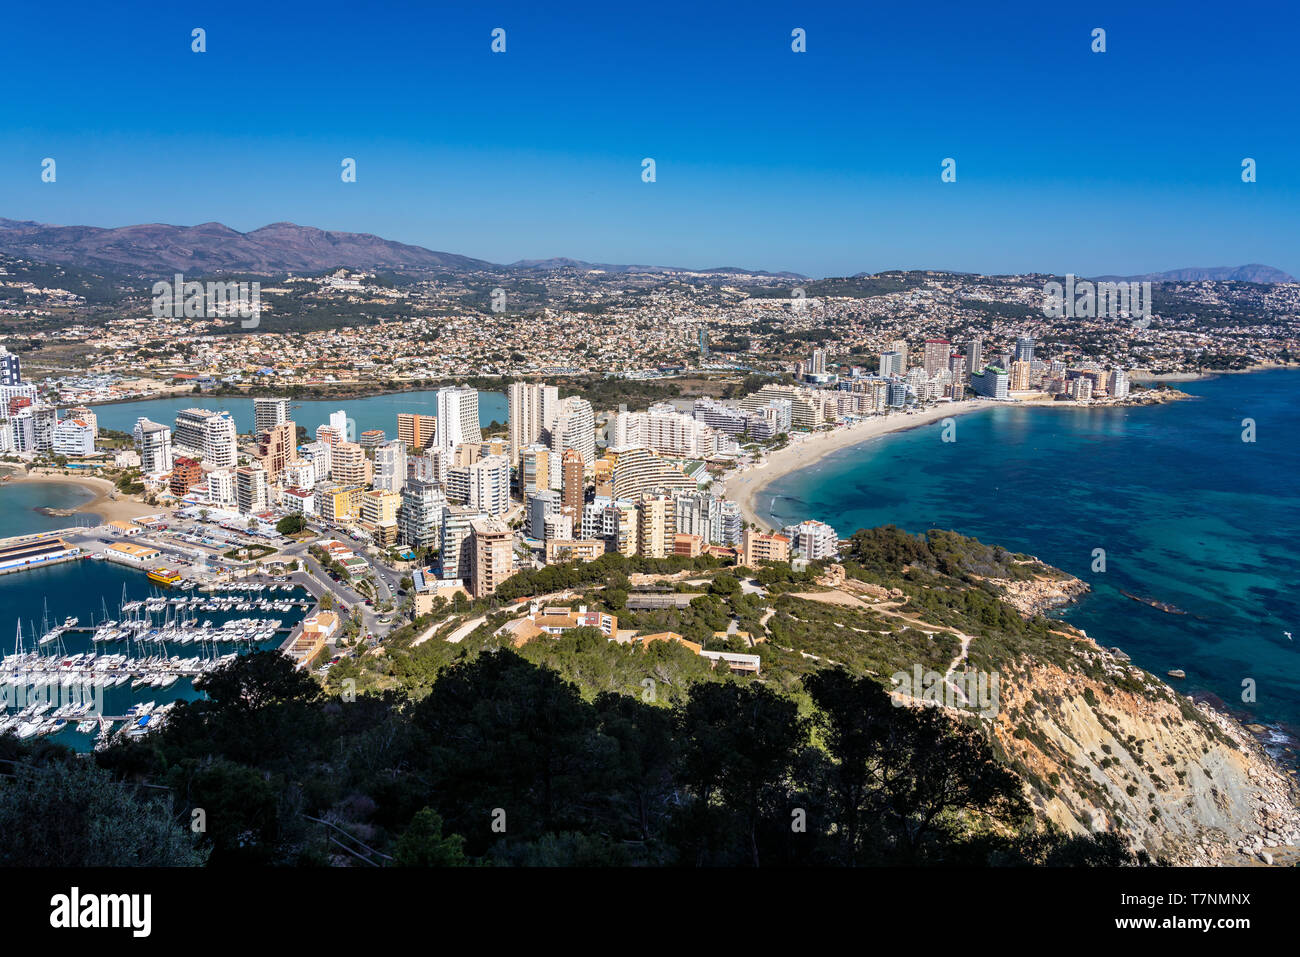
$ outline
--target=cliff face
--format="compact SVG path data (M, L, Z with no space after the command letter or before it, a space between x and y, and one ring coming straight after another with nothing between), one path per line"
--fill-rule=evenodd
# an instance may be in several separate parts
M1031 801L1044 817L1073 832L1117 827L1152 854L1178 864L1235 864L1273 856L1269 849L1300 844L1300 819L1294 783L1236 721L1182 695L1071 629L1059 631L1060 640L1071 642L1084 671L1068 671L1052 663L1020 661L1002 676L1000 709L990 726L997 746L1028 782Z
M1074 833L1116 829L1153 856L1178 864L1236 864L1296 859L1300 836L1300 791L1293 776L1284 771L1240 723L1205 704L1195 702L1135 665L1118 649L1105 649L1070 624L1037 618L1047 610L1070 602L1089 589L1086 583L1029 556L991 554L976 542L946 533L931 532L928 547L946 550L947 568L966 572L966 586L990 590L1031 628L1017 629L991 613L962 618L962 652L947 674L956 687L966 687L981 674L998 676L997 704L979 717L1001 759L1025 779L1028 798L1040 817ZM926 603L926 595L953 586L951 577L920 577L904 602L891 601L889 614L908 615L922 630L954 628L953 601L935 617L935 602ZM868 601L882 602L884 596L863 592Z

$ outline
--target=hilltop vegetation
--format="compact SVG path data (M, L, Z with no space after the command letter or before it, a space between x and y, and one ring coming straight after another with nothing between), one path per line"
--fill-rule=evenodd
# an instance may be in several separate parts
M335 664L324 685L272 652L246 656L201 682L207 698L179 706L163 731L95 756L100 772L128 786L165 786L177 821L203 810L208 825L189 849L213 866L229 864L598 864L602 865L1115 864L1149 862L1126 828L1160 816L1152 802L1142 812L1124 789L1157 788L1155 766L1174 769L1174 755L1150 751L1135 763L1087 758L1087 749L1141 753L1140 736L1125 734L1129 712L1156 708L1185 776L1212 757L1231 800L1236 745L1158 681L1118 665L1067 625L1019 613L1000 596L1001 581L1069 579L1032 559L942 531L919 537L888 527L857 533L838 568L767 565L751 575L710 558L628 559L616 555L519 574L490 600L445 602L383 643ZM619 628L642 634L672 631L709 649L754 653L762 662L759 676L735 676L678 642L619 643L588 627L514 646L500 627L528 612L526 595L548 605L585 606L619 615ZM915 669L960 678L971 670L996 670L1015 683L994 712L918 706L894 687L895 675ZM686 606L629 611L629 595L647 591L691 594ZM42 766L71 768L77 761L42 746ZM1077 823L1099 807L1110 815L1101 834ZM0 787L0 805L26 799L16 779ZM18 763L36 761L34 746L6 744ZM1074 704L1068 681L1087 683L1089 705ZM1168 802L1182 799L1170 780Z

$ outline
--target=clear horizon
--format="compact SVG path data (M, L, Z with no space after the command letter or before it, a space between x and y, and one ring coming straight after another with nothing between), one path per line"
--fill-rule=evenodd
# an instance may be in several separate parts
M821 277L900 269L937 269L984 274L1135 275L1185 268L1263 264L1300 276L1299 195L1284 170L1300 149L1300 134L1283 119L1293 110L1289 39L1297 13L1277 3L1249 17L1160 3L1136 12L1118 4L1070 3L1045 10L1023 2L977 12L942 3L915 10L810 9L758 3L739 18L676 3L645 10L581 9L549 14L511 3L480 12L415 10L380 1L364 9L291 3L275 9L240 4L183 12L148 3L127 14L81 3L69 6L56 67L49 64L49 15L33 7L11 10L0 45L12 69L0 167L0 216L69 225L195 224L217 220L243 233L276 221L355 232L499 263L552 258L703 269L727 266ZM356 159L357 182L341 182L342 159ZM490 51L495 27L506 29L506 53ZM1106 53L1092 53L1092 30L1106 29ZM191 52L194 27L206 30L206 53ZM793 29L806 30L807 53L791 51ZM941 163L956 159L957 182L941 182ZM56 182L40 180L45 157L57 161ZM1241 181L1244 158L1257 162L1257 182ZM656 182L641 181L645 157L656 161Z

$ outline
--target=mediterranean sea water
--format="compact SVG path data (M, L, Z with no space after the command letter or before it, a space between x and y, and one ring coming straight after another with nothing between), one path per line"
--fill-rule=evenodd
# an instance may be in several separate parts
M95 494L83 486L68 483L42 482L29 484L13 484L0 486L0 538L98 523L98 516L82 512L72 516L55 516L37 512L38 508L74 509L95 499Z
M1195 398L1161 405L1109 409L996 407L955 418L956 441L944 442L941 422L895 433L832 454L806 469L780 478L759 493L755 504L779 526L808 517L828 522L845 538L857 529L893 523L911 532L949 529L1040 558L1088 581L1093 590L1060 614L1099 643L1122 648L1135 662L1186 693L1210 693L1236 713L1266 724L1300 728L1300 561L1300 432L1295 419L1300 390L1300 370L1274 370L1177 384ZM1186 614L1173 614L1123 596L1122 591L1174 606ZM1105 571L1095 571L1097 549L1104 549ZM1172 668L1186 671L1186 680L1164 677Z
M104 561L86 559L40 568L34 568L0 576L0 656L14 653L19 623L27 652L35 647L46 618L50 625L60 624L68 617L78 617L80 626L102 623L106 613L111 620L121 620L120 608L123 603L158 596L170 597L200 595L206 593L162 588L149 581L144 571ZM103 715L123 716L130 705L152 700L158 705L177 700L189 700L198 696L190 678L182 677L166 689L151 687L132 688L130 683L103 690ZM121 641L101 644L100 653L129 653L133 656L164 654L183 658L250 650L247 644L221 643L214 649L193 644L129 648ZM201 622L210 621L219 628L223 622L241 618L281 619L284 628L294 626L306 615L302 609L192 612ZM74 631L63 635L61 646L40 646L41 654L74 654L95 651L90 632ZM72 722L49 739L81 751L89 751L95 743L95 734L77 732ZM306 598L306 590L263 592L268 598ZM286 638L283 632L258 647L275 648ZM163 624L164 612L151 615L155 624ZM0 699L0 708L5 704L14 705L13 701Z

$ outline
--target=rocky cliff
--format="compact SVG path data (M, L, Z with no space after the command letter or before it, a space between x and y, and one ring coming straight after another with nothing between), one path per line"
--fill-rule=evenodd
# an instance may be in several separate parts
M1180 864L1242 863L1250 856L1261 859L1273 849L1300 844L1300 821L1295 784L1237 721L1183 695L1071 629L1060 632L1060 640L1072 643L1084 669L1068 671L1052 663L1022 661L1002 675L1000 711L992 723L992 735L1008 761L1026 778L1032 802L1046 818L1071 831L1119 828L1152 854Z

